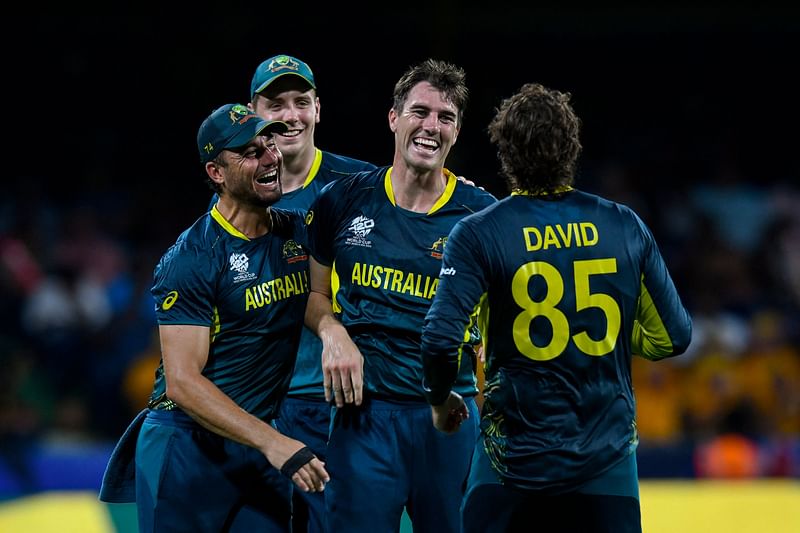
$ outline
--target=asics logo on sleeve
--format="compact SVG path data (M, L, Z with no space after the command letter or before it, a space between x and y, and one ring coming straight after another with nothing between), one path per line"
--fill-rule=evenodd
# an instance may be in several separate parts
M169 310L174 304L178 298L178 291L170 291L167 295L162 304L162 309L165 311Z

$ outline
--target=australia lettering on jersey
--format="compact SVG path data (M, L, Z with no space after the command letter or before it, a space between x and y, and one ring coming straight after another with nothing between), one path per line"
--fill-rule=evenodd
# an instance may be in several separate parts
M356 262L353 267L351 278L351 282L356 285L424 298L430 300L435 295L439 280L439 278L412 272L405 272L395 268Z
M245 300L245 311L262 308L263 307L290 297L305 294L309 292L308 276L306 270L285 275L282 277L266 281L246 289Z
M526 227L522 228L523 235L527 251L533 251L546 250L552 247L559 248L581 247L594 246L599 242L599 233L595 225L590 222L569 222L565 227L560 224L546 225L542 228L532 227Z

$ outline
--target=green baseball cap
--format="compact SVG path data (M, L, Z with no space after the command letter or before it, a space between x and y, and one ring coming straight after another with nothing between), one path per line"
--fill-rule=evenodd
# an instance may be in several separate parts
M294 75L299 77L309 84L312 89L316 89L313 73L308 65L304 62L294 57L287 55L276 55L262 62L257 68L253 76L251 83L251 100L259 93L266 89L270 84L278 78L287 75Z
M242 104L226 104L216 109L204 120L199 129L197 139L201 162L205 163L212 160L225 149L231 149L246 146L255 136L287 131L289 125L280 121L268 121L264 120Z

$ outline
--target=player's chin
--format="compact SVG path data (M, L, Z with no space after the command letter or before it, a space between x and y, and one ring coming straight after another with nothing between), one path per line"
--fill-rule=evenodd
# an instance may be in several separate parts
M273 205L281 199L282 195L282 192L279 187L278 189L273 191L267 192L262 192L258 194L255 203L260 207L269 207Z

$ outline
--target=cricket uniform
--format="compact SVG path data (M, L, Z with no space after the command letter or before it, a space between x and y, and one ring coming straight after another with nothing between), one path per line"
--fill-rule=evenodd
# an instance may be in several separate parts
M630 208L568 187L556 195L515 194L460 222L451 234L444 256L439 290L425 321L422 342L428 400L434 404L445 398L455 377L460 341L475 318L483 334L486 357L484 401L481 429L463 507L465 532L512 526L532 529L542 516L530 513L538 509L556 516L564 501L582 505L557 518L567 530L592 516L590 509L606 508L610 531L640 531L635 451L638 441L631 376L631 354L655 360L683 353L691 340L691 323L650 230Z
M251 240L234 228L214 208L183 233L156 266L152 290L159 325L209 326L211 338L208 360L201 373L244 410L271 423L288 388L298 346L308 294L307 260L302 213L272 208L272 230L267 235ZM159 366L149 407L139 432L135 452L135 477L140 531L210 531L290 531L291 482L271 466L260 451L225 438L203 428L167 398L164 370Z
M335 182L324 189L308 213L309 247L318 263L332 267L332 308L364 357L364 403L361 407L349 406L333 411L327 461L331 481L325 490L330 531L396 531L405 505L417 530L458 531L458 509L477 430L475 355L471 345L465 344L455 388L467 399L472 415L458 434L447 436L436 431L431 424L430 411L423 394L420 334L425 316L437 287L442 255L450 230L461 219L497 201L489 193L462 183L446 170L447 184L442 196L427 214L408 211L395 204L391 181L391 168L383 167L371 172L363 172Z
M322 462L326 461L326 451L330 422L330 405L325 401L321 365L322 344L317 335L307 328L303 327L298 353L287 396L281 405L280 414L275 422L279 431L306 444ZM297 209L305 213L324 186L345 176L363 170L373 170L375 166L366 162L316 149L315 159L307 178L302 187L285 193L275 205L288 209ZM295 517L303 512L302 503L297 501L299 496L308 507L307 533L324 533L325 492L309 492L295 491Z
M321 357L322 344L316 334L303 326L298 353L287 396L281 404L279 416L274 422L281 433L305 443L321 461L325 461L331 409L324 397ZM323 188L329 183L356 172L375 169L374 164L316 149L315 159L302 187L289 192L284 192L281 198L275 205L280 208L298 210L305 213ZM295 515L302 514L309 533L320 533L324 531L324 493L294 491ZM215 193L209 205L209 210L213 208L219 198ZM303 510L303 501L308 508Z

